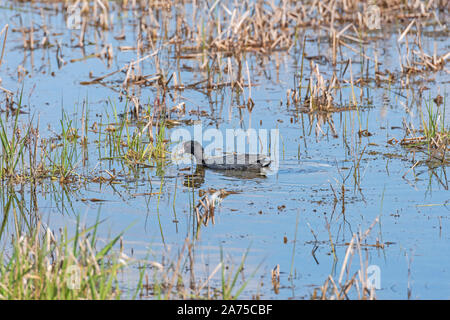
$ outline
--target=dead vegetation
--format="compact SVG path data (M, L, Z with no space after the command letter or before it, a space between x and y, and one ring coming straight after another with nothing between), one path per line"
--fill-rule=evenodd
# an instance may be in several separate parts
M40 183L44 181L57 181L62 185L88 183L108 184L112 186L140 168L163 167L166 161L169 142L166 138L166 130L175 126L192 124L195 118L213 119L212 111L207 111L182 96L187 90L198 92L211 99L211 92L225 90L231 93L229 119L232 112L238 112L242 124L244 111L248 113L250 126L252 110L259 108L261 103L252 94L252 88L260 85L259 79L278 81L283 70L293 71L294 85L287 84L285 105L293 115L290 122L309 120L309 132L303 132L303 137L314 131L317 137L329 134L338 138L334 114L341 116L351 110L351 124L345 124L342 134L347 153L353 158L355 186L360 184L359 167L366 148L358 149L360 141L373 135L361 120L360 111L371 106L367 87L383 87L390 91L393 84L398 84L400 93L417 88L414 80L426 81L429 74L450 73L446 66L450 53L435 45L434 51L425 51L423 43L425 31L437 30L447 38L448 1L376 1L382 30L373 27L368 19L371 2L355 0L319 1L191 1L98 0L42 1L20 0L40 18L31 21L15 16L5 25L0 25L0 71L4 72L6 47L16 45L24 52L24 61L16 66L9 66L20 85L16 88L4 88L0 78L0 90L5 96L2 108L2 149L0 178L11 184ZM116 109L103 121L88 119L85 111L81 117L81 129L62 118L62 131L45 138L41 130L30 123L20 126L16 117L27 110L15 93L23 82L34 74L33 65L41 63L31 59L40 50L50 58L35 69L52 76L65 68L95 59L104 65L103 72L87 71L83 79L75 80L82 85L105 86L118 95L125 107L122 115ZM243 264L227 277L222 269L222 291L210 288L210 280L224 265L223 260L200 284L191 270L189 286L183 283L183 265L193 270L193 244L187 241L175 262L156 266L159 282L143 285L142 296L213 297L236 298L242 290L233 291L237 275L242 274ZM431 105L422 114L421 127L416 129L412 124L404 125L405 137L389 138L388 144L399 144L415 155L416 151L426 154L428 162L448 165L449 131L445 121L445 101L436 97L436 107L443 105L441 112L435 113ZM323 286L312 297L316 299L349 299L353 289L357 292L352 296L363 300L376 298L367 280L367 264L361 262L365 247L385 245L364 243L367 233L354 235L348 246L338 281L330 275ZM198 235L200 227L215 223L215 215L218 203L231 192L222 189L203 192L192 206ZM399 27L397 42L399 55L398 70L390 70L376 51L366 52L369 42L387 38ZM95 160L121 164L118 168L87 171L87 146L99 151ZM60 15L74 23L69 37L54 27L54 18ZM278 266L270 272L274 293L280 292L280 271ZM351 262L356 251L359 255L361 264L359 272L350 275ZM283 67L287 56L292 56L299 62L295 70ZM142 92L148 89L154 94L152 100L144 101ZM192 179L186 182L185 187L198 187L203 183ZM305 51L310 43L317 44L313 53ZM46 66L56 60L56 67L47 72ZM351 142L347 143L346 130L352 130ZM83 202L101 202L98 198L82 199ZM344 185L341 195L343 210L345 190ZM21 41L11 42L11 36ZM419 93L427 90L421 85Z
M322 30L329 34L331 56L325 58L334 65L346 62L342 57L342 47L361 54L362 58L376 62L378 57L370 57L351 45L365 44L370 37L367 14L371 9L370 4L362 1L310 1L304 2L280 1L243 1L238 6L228 1L209 4L201 1L127 1L111 2L104 0L73 0L69 1L49 1L31 2L32 10L40 10L41 21L32 21L26 26L23 21L13 21L11 32L21 34L24 51L30 50L56 48L55 52L58 68L62 68L68 63L76 63L94 58L102 60L110 69L119 51L133 51L137 57L118 69L102 75L89 74L90 80L81 81L82 84L102 84L117 88L118 81L129 97L135 97L133 86L152 86L167 92L168 85L173 89L215 89L227 86L241 90L256 84L249 73L247 53L270 57L279 51L288 51L295 47L306 28ZM374 1L378 9L377 13L383 28L392 23L409 23L399 40L406 39L413 25L417 26L419 35L426 24L436 24L446 29L435 12L447 12L446 1L431 1L426 4L422 1ZM342 110L333 104L333 92L342 80L335 74L328 80L322 79L317 64L312 64L310 69L312 78L306 88L309 93L303 100L300 88L296 88L295 101L302 100L305 108L325 110L330 112ZM444 67L450 53L424 53L419 43L418 51L407 49L406 62L400 66L405 73L419 72L425 70L438 71ZM184 83L178 70L168 70L161 57L170 55L178 62L178 69L185 60L197 60L199 64L195 68L204 74L203 79L192 83ZM60 34L56 33L48 23L54 14L64 13L73 26L71 42L66 44ZM65 46L82 48L83 57L66 60L64 56ZM129 14L136 28L127 31L123 23L116 23L122 14ZM153 64L155 72L144 74L144 64ZM120 43L116 49L108 39L111 36ZM95 44L96 48L94 53L84 53ZM26 74L30 72L20 66L18 72ZM364 79L355 79L352 86ZM134 43L129 42L131 38L136 39Z

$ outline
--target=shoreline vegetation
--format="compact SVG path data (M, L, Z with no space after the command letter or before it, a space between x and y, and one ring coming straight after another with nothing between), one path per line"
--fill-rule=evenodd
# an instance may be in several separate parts
M330 192L333 209L340 206L344 220L350 180L356 193L361 192L361 164L367 156L379 156L387 163L395 157L409 162L403 178L418 168L446 168L449 164L450 131L446 117L446 91L434 96L427 94L434 74L448 72L449 52L427 52L422 43L432 29L436 38L445 37L448 50L448 1L370 1L348 0L326 1L282 1L242 0L238 5L232 1L159 1L119 0L36 1L16 0L2 3L2 10L12 11L10 16L40 15L39 21L13 20L0 22L0 184L2 214L0 221L0 299L239 299L252 281L259 283L250 293L253 300L268 297L260 293L262 265L246 267L250 246L237 262L226 255L227 249L221 247L219 263L210 267L206 276L197 271L195 246L202 229L214 222L215 201L209 199L217 190L195 191L198 177L185 173L185 185L192 199L187 205L193 217L192 237L180 245L176 254L167 249L158 260L148 253L146 259L134 258L124 253L122 241L127 237L127 230L106 240L99 238L100 214L94 226L83 227L77 211L74 232L64 228L55 233L40 218L38 188L58 203L73 196L83 203L101 203L103 199L78 197L77 190L82 186L97 185L114 190L135 177L151 185L150 195L156 197L158 219L161 194L166 193L165 170L170 164L170 129L192 125L201 118L213 122L215 117L179 96L191 90L211 97L212 91L228 91L235 113L248 115L249 125L258 106L253 91L261 84L250 75L262 74L269 64L278 78L282 52L293 56L298 68L279 104L289 111L291 123L310 122L309 133L303 129L298 149L309 134L339 137L344 141L351 168ZM85 97L72 114L64 106L59 122L45 128L38 112L29 107L34 93L24 90L35 72L24 63L12 68L8 63L13 50L31 56L40 53L55 65L40 72L50 77L69 66L93 60L100 60L106 71L98 74L86 71L76 83L82 86L101 86L110 89L115 98L107 97L101 118L90 108L89 97ZM378 216L365 231L353 232L350 241L337 244L326 219L328 239L322 243L339 264L329 276L311 289L308 299L377 299L369 274L368 250L382 250L389 245L377 235L368 237L375 228L381 229L381 220ZM365 147L378 146L366 140L373 135L363 117L364 111L375 108L367 88L386 88L386 93L414 91L414 106L420 120L417 126L405 113L400 133L386 138L384 151L368 151ZM386 69L377 50L366 50L369 43L388 37L397 34L398 72ZM283 286L278 265L265 274L265 282L275 296ZM48 22L55 18L65 22L75 12L75 27L68 35ZM326 50L313 57L304 51L309 43L326 43ZM155 169L159 182L153 189L152 179L144 173L147 168ZM373 29L368 19L376 13L383 30ZM346 122L341 133L334 119L337 114ZM122 274L133 271L133 283L124 283ZM308 224L314 239L313 258L319 242L313 229ZM9 87L8 72L17 82L17 87ZM144 100L141 92L150 89L153 97ZM448 190L448 178L441 179L435 174L441 185ZM78 58L68 54L72 49L84 53ZM237 191L219 190L222 198ZM348 57L347 52L358 55L356 62ZM337 248L345 255L337 259ZM293 277L292 265L288 279Z

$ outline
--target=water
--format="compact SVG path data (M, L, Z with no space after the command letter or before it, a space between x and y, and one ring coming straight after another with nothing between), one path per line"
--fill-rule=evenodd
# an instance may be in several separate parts
M195 242L195 272L197 279L206 278L220 261L221 249L236 267L248 249L244 272L247 277L257 271L240 298L251 298L256 294L272 299L306 298L331 275L338 279L347 246L354 233L364 232L378 216L379 220L368 237L365 244L385 243L384 249L363 245L363 258L370 265L379 266L381 273L381 287L375 294L381 299L406 299L411 288L411 297L422 299L450 299L449 269L450 259L446 253L450 237L447 166L431 168L424 164L410 169L417 161L399 145L387 144L390 138L404 139L403 118L420 128L421 120L418 106L439 94L448 100L449 75L444 70L415 77L417 84L410 89L402 89L400 83L405 77L376 86L373 82L362 88L365 99L360 109L329 114L335 129L335 136L329 123L318 125L318 117L300 113L286 102L286 90L294 88L294 76L300 74L301 46L301 41L291 49L267 56L247 54L246 58L253 85L238 99L228 87L213 91L187 89L183 91L172 90L167 102L170 108L184 101L187 114L179 119L201 120L203 128L280 129L280 165L276 174L265 177L245 177L207 170L198 179L194 188L190 187L184 171L170 163L159 168L140 168L137 174L120 176L117 184L81 183L63 187L56 181L39 185L37 192L39 215L55 230L64 225L75 226L77 213L88 226L95 223L98 211L103 220L100 236L105 239L127 229L124 236L125 253L141 260L150 252L155 262L166 252L176 259L187 237ZM49 9L44 16L52 44L61 43L62 58L67 64L57 67L57 46L24 51L22 47L22 33L13 30L20 27L20 18L24 26L43 24L39 8L53 5L0 1L0 29L7 22L10 26L4 60L0 70L1 86L15 92L24 91L23 102L28 113L20 119L25 122L33 116L44 137L58 131L63 108L80 129L82 106L87 101L90 125L106 121L113 109L110 100L120 113L125 110L125 100L119 101L124 72L108 77L104 84L80 85L80 81L88 81L90 72L96 77L119 69L136 57L135 51L120 51L117 47L136 44L135 18L132 12L115 15L116 23L114 31L95 34L91 28L86 37L92 42L83 49L74 47L78 32L66 29L64 16ZM362 47L369 58L377 51L381 69L398 75L400 71L396 32L382 32ZM206 71L197 71L203 58L183 59L175 57L173 51L163 49L159 60L169 76L180 69L178 82L189 84L204 79ZM196 230L192 206L198 203L199 190L222 189L230 192L215 209L215 222ZM96 145L91 143L87 167L78 166L80 172L121 169L120 164L101 159ZM425 52L446 52L449 48L448 33L443 36L432 34L422 38ZM306 41L306 57L329 55L329 42ZM111 66L104 60L93 58L69 62L100 51L105 44L111 44L115 50ZM344 56L352 59L353 76L356 80L361 71L360 45L352 43L357 52L343 48ZM157 93L154 87L135 88L142 104L154 103ZM270 281L270 271L278 265L281 272L281 289L275 294ZM337 104L346 105L352 100L349 85L334 97ZM325 79L331 79L334 67L327 63L318 65ZM149 60L141 65L143 75L156 74L155 65ZM131 269L123 279L124 286L138 279L137 269ZM250 116L248 109L236 107L251 96L255 104ZM327 36L327 32L306 29L306 39ZM358 139L359 124L372 135ZM19 65L29 72L23 80L18 82ZM304 74L309 78L310 60L304 59ZM125 40L114 39L123 27L127 36ZM420 101L417 91L423 85L428 87ZM352 273L359 268L359 257L354 257ZM344 73L345 63L336 66L337 75ZM25 186L24 198L29 201L30 188ZM220 277L215 276L212 283L220 286ZM35 32L40 40L43 30ZM448 109L444 113L447 120L450 115ZM181 125L191 131L193 126ZM350 79L348 70L343 78ZM369 66L373 77L373 62ZM243 78L247 81L246 67ZM359 102L360 88L356 94Z

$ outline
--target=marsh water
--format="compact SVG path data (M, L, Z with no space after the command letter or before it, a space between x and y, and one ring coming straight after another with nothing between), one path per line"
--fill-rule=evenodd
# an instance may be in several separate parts
M450 222L447 164L439 165L416 161L426 157L421 153L411 153L399 144L389 143L394 138L400 142L406 135L405 122L420 128L422 123L421 109L428 103L440 112L446 126L450 111L432 104L438 94L447 99L450 77L447 69L409 76L409 88L401 87L405 81L399 63L405 50L397 41L404 27L390 26L388 30L374 30L363 44L348 41L353 50L343 47L334 67L331 62L328 31L322 28L304 28L291 47L265 54L246 52L243 62L243 80L252 82L238 94L226 86L210 90L199 86L182 90L169 89L165 102L169 109L184 103L185 114L172 114L173 125L166 127L164 134L168 142L172 130L183 128L193 131L192 120L206 129L278 129L280 134L279 165L275 173L267 176L243 175L205 169L193 179L188 172L166 159L131 168L109 157L109 148L94 141L100 138L98 132L89 131L86 163L78 153L73 170L83 176L109 176L105 171L117 173L114 183L88 181L64 184L50 178L33 187L27 184L15 184L14 190L26 206L35 200L39 217L54 231L63 226L75 228L77 216L87 225L95 224L99 215L102 221L99 236L105 240L125 230L123 237L124 253L135 259L147 259L160 262L165 259L176 260L188 238L193 245L194 265L185 267L187 279L193 267L195 280L206 279L222 260L236 267L247 252L241 281L251 280L238 298L288 299L309 298L315 288L321 287L329 275L338 278L348 245L354 233L364 233L378 217L378 222L365 240L361 260L355 257L351 269L356 270L365 263L379 267L381 287L375 291L379 299L450 299ZM58 5L0 0L0 29L8 23L9 29L3 61L0 68L1 86L22 97L22 114L18 120L25 125L30 121L40 128L40 136L51 137L61 130L61 119L71 119L73 128L82 131L82 117L87 118L88 127L116 125L132 104L124 96L123 83L126 71L113 74L100 83L80 84L122 68L130 62L153 52L150 48L141 55L123 47L136 47L137 11L113 11L114 29L100 32L92 27L86 34L87 43L83 48L77 47L79 30L67 29L66 15ZM324 78L330 79L334 73L350 80L350 67L354 80L367 75L374 79L374 60L363 58L362 51L367 58L377 56L380 70L396 75L391 82L357 84L355 89L359 107L336 112L314 114L302 112L287 97L288 91L296 88L302 72L303 96L306 92L313 61ZM204 65L212 62L206 53L177 54L172 47L161 44L158 53L160 66L173 81L187 85L201 81L208 77ZM194 208L206 191L222 189L228 194L215 207L213 220L198 228ZM436 25L428 27L422 36L423 51L444 53L450 50L448 31L442 31ZM144 109L154 104L159 93L153 85L128 87ZM161 10L157 19L168 19L169 35L180 10L189 15L189 6ZM352 100L352 86L346 85L336 95L333 102L338 106L348 106ZM35 49L24 51L22 26L35 28ZM139 275L136 266L123 273L121 281L124 288L132 287ZM155 64L145 59L140 65L142 75L157 74ZM280 288L274 291L270 273L278 264L280 272ZM112 59L94 55L110 44L114 53ZM51 46L42 46L38 43L47 33ZM220 287L220 276L215 274L210 285ZM253 110L244 107L249 97L254 101ZM229 81L225 73L215 78L216 82ZM4 184L1 193L12 192ZM220 57L227 64L228 56Z

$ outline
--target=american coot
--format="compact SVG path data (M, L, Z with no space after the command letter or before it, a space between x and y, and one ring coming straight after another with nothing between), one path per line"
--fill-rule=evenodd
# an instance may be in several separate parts
M219 170L230 170L253 171L258 171L269 166L272 161L264 155L254 154L234 154L204 158L204 150L200 143L196 141L186 141L183 145L183 152L191 154L196 158L197 165L201 165L207 168Z

